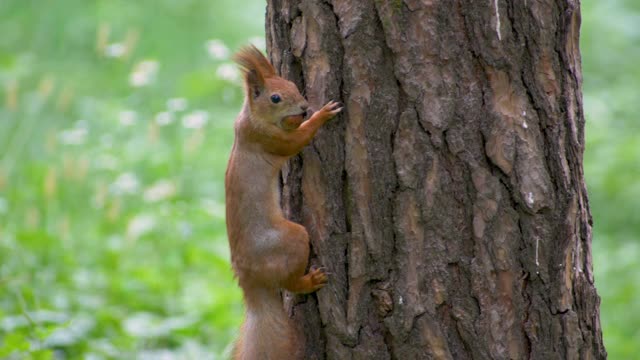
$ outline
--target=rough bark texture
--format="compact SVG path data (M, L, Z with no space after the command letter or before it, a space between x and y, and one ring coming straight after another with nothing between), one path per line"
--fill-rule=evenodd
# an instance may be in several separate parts
M331 274L329 284L315 295L286 301L305 336L307 359L606 359L599 319L599 300L594 285L591 255L591 217L583 178L584 120L581 92L581 68L578 44L580 21L578 0L450 0L269 0L267 8L267 41L270 58L282 75L298 83L315 109L331 98L345 103L345 112L325 126L300 156L292 160L282 173L283 203L286 214L309 229L316 264L322 264Z

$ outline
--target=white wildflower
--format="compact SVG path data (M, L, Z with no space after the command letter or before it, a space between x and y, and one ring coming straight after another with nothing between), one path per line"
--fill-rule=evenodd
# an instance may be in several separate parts
M124 44L120 43L114 43L107 45L104 50L105 55L108 57L115 58L119 58L123 56L126 52L126 47Z
M227 46L220 40L214 39L215 40L210 40L206 42L206 48L210 57L214 59L218 59L218 60L227 58L229 55L229 50Z
M177 353L172 350L164 348L166 349L156 349L142 350L137 353L137 360L170 360L183 359ZM148 335L145 337L153 337Z
M119 121L121 125L126 126L130 126L134 124L135 124L137 118L137 114L135 111L129 110L124 110L119 113Z
M106 242L107 248L112 251L117 251L122 250L124 246L124 242L122 237L117 235L112 235L108 237L107 236Z
M18 314L14 315L8 314L3 314L3 318L0 321L0 327L5 333L10 332L15 329L24 327L34 323L39 324L49 323L60 324L69 320L69 316L65 313L46 310L36 310L32 311L29 311L29 315L28 319L24 314Z
M131 315L123 321L122 326L126 332L130 335L141 338L150 338L162 336L165 336L173 331L191 326L195 322L195 318L184 316L169 317L161 318L153 314L145 312L139 312ZM159 357L153 355L152 359L158 359ZM173 357L166 357L169 359L173 359Z
M171 113L166 111L162 111L164 112L159 112L155 117L154 119L156 123L160 126L165 126L172 123L174 121L173 117Z
M230 81L235 81L239 78L239 74L237 69L234 65L229 63L224 63L226 64L221 64L216 71L216 74L220 79Z
M148 331L153 325L157 320L152 314L148 313L137 313L123 320L122 326L126 332L130 335L137 337L145 337L149 336Z
M187 114L182 117L182 124L185 128L194 129L198 129L203 127L208 121L208 112L201 110L197 110L191 112Z
M264 51L266 48L266 41L264 37L262 36L256 36L249 38L248 41L259 49L260 49Z
M139 189L140 183L138 179L135 174L131 173L124 173L119 176L111 186L112 192L119 194L130 194L135 193Z
M134 216L129 222L127 228L127 237L131 239L136 239L143 235L148 233L154 229L156 225L156 219L150 215L143 214Z
M69 297L66 293L62 292L57 292L49 296L51 296L51 302L54 308L57 309L63 309L68 310L70 306L70 302Z
M160 180L145 190L144 195L144 200L148 202L155 202L163 200L172 197L176 192L176 188L175 184L168 180Z
M79 294L74 297L74 302L76 302L84 309L90 309L97 310L104 307L106 301L101 297L103 296L95 295L83 294ZM95 287L95 281L94 284Z
M79 145L83 144L86 140L87 134L88 132L86 128L74 128L70 129L64 130L59 133L59 139L62 144L69 145Z
M90 271L86 269L76 269L73 273L72 277L74 284L80 287L86 287L91 284L92 284L93 280L93 273Z
M167 109L172 112L176 112L185 110L186 109L188 104L186 99L184 98L172 98L168 100L167 101Z
M129 82L131 86L136 87L141 87L146 85L150 82L149 78L146 73L140 72L135 71L130 74L129 78Z
M134 87L140 87L148 85L155 80L155 77L159 68L159 63L154 60L145 60L138 63L134 68L130 75L129 80L130 85Z

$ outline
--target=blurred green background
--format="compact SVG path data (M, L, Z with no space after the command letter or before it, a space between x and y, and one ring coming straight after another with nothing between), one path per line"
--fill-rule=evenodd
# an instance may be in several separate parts
M229 60L229 52L250 41L264 48L264 0L253 0L241 5L231 0L57 0L0 0L0 191L0 358L30 359L213 359L225 357L242 315L241 296L230 271L224 225L223 175L232 137L232 122L243 99L236 70ZM583 1L582 45L587 136L585 169L595 223L593 249L597 286L602 299L602 322L607 349L612 359L632 359L640 347L640 202L640 143L638 119L640 96L640 3L634 0Z

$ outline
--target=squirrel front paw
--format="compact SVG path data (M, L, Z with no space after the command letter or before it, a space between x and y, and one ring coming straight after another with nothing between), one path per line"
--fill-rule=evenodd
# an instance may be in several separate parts
M307 276L309 276L311 283L311 287L313 288L312 292L317 290L321 288L327 283L328 279L328 277L323 268L311 268Z
M338 102L332 100L325 105L312 116L314 117L318 117L325 121L329 120L342 111L343 107L342 108L342 103Z
M312 267L307 274L301 277L295 279L284 285L286 289L294 293L302 294L306 294L314 292L320 289L327 283L328 279L327 275L324 270L325 269Z

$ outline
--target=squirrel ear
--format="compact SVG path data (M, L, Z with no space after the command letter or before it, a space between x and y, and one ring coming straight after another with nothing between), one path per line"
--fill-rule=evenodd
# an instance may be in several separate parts
M269 62L267 58L255 46L251 45L241 48L233 57L234 61L240 66L240 70L244 75L245 83L247 88L248 96L257 97L263 92L266 86L265 79L275 76L276 73L274 67Z
M264 80L256 70L252 69L247 72L246 76L246 80L249 92L249 94L256 98L261 94L263 90L265 85Z

